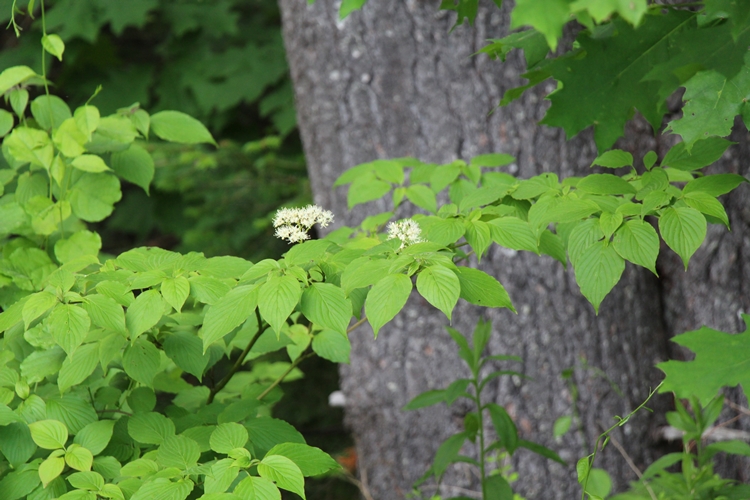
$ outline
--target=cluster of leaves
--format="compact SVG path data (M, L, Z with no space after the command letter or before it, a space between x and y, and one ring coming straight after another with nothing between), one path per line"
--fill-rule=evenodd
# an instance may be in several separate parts
M296 125L292 93L280 30L280 18L276 2L268 0L230 0L206 1L138 0L117 3L109 0L47 0L46 26L49 31L56 32L68 47L66 64L53 67L54 79L75 104L84 103L94 88L101 84L103 89L96 102L103 113L111 113L127 102L138 102L147 109L174 109L198 118L216 132L244 138L262 138L270 129L285 137ZM16 6L16 20L25 31L22 38L9 40L0 57L0 68L24 64L41 72L38 47L41 34L40 2L25 0L2 0L0 4L0 22L7 24ZM21 10L30 8L37 20L22 17ZM255 116L250 122L243 115Z
M690 153L682 142L673 147L657 166L657 154L651 151L643 157L643 169L635 169L632 154L619 150L611 150L598 157L592 164L608 168L630 167L624 176L609 174L591 174L581 178L572 177L560 181L555 173L543 174L524 180L496 171L483 171L483 167L503 166L515 161L510 155L493 154L474 157L468 165L460 160L444 165L425 164L414 159L380 160L355 167L342 175L336 184L350 183L349 206L376 199L392 191L394 210L405 198L431 214L414 216L428 241L451 246L462 238L480 259L492 242L513 250L523 250L550 255L565 265L570 259L581 291L597 311L603 299L619 281L627 261L656 272L655 265L660 246L656 229L643 218L656 217L663 241L681 257L686 267L690 258L704 240L708 222L728 224L727 214L717 198L748 180L736 174L701 175L697 170L719 158L731 143L721 138L710 138L698 142ZM450 203L438 208L436 195L447 187ZM406 182L405 168L411 169ZM391 213L381 215L387 220Z
M523 374L510 370L494 371L482 376L479 372L489 363L500 361L521 361L519 357L503 355L482 355L492 334L491 323L480 320L472 335L473 348L462 333L452 328L446 328L458 347L458 354L471 370L472 378L457 378L445 389L428 391L417 396L405 406L404 410L414 410L442 403L450 406L462 398L469 399L476 408L464 416L464 430L453 435L443 442L438 449L432 466L414 486L415 490L430 477L434 477L439 487L445 472L450 464L460 462L472 464L479 469L483 499L515 499L512 487L500 468L489 470L489 457L501 454L509 458L521 447L560 463L566 464L556 453L538 444L519 438L515 424L505 408L495 403L483 403L481 393L489 382L501 376L515 376L525 378ZM488 444L484 426L485 412L489 414L497 439ZM478 446L476 459L459 454L467 441Z

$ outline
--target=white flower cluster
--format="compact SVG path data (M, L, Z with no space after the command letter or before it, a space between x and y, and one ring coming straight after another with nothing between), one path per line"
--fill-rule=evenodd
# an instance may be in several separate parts
M276 229L275 236L290 243L297 243L311 238L307 233L312 226L317 223L322 227L327 227L333 220L333 213L318 206L314 205L309 205L303 208L283 208L278 210L273 220L273 224Z
M417 222L410 219L402 219L404 220L389 223L387 227L388 231L388 239L399 239L401 242L400 250L410 245L426 241L421 238L421 229Z

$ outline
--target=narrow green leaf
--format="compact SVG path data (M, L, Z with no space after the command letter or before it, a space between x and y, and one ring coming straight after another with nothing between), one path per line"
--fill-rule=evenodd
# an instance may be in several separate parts
M744 182L750 182L745 178L737 174L715 174L697 178L687 183L683 191L684 194L699 191L704 192L715 197L728 193Z
M440 477L445 471L450 464L455 462L463 445L468 438L467 433L462 432L454 435L445 440L440 446L433 461L433 469L436 476Z
M446 401L446 390L442 389L440 390L433 390L424 392L414 398L406 405L401 409L405 411L419 409L441 403Z
M720 158L729 146L734 143L719 137L711 137L706 139L695 142L688 152L685 142L679 142L669 150L661 164L663 166L667 166L684 171L691 171L699 169L712 164Z

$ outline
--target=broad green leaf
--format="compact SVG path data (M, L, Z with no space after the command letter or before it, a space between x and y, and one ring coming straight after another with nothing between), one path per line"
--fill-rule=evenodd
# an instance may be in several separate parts
M597 468L591 468L588 474L588 478L586 482L586 493L594 497L603 499L608 497L612 489L612 483L608 473L605 470Z
M719 137L711 137L695 142L692 146L690 150L687 151L686 142L679 142L669 150L661 164L673 168L683 171L693 171L712 164L720 158L729 146L734 143Z
M315 334L312 340L312 350L321 357L335 363L344 363L348 364L350 360L351 345L348 336L344 336L336 331L326 329Z
M599 306L605 297L618 282L625 267L625 263L612 246L605 241L592 244L580 257L575 266L575 276L582 293L594 307L595 311L598 313Z
M160 357L159 350L150 342L142 338L138 338L135 343L127 348L123 356L123 367L128 376L138 382L150 387L152 386L153 379L159 370L160 364Z
M515 310L507 293L503 286L493 277L480 270L464 267L458 267L455 273L459 279L460 289L460 297L470 303L487 307L505 307L515 312Z
M98 294L92 294L84 297L83 307L87 312L94 325L125 335L128 333L126 326L125 313L121 305L111 298L107 296Z
M112 213L114 206L122 197L119 180L113 175L106 173L93 174L85 173L71 185L69 200L74 214L81 219L87 222L98 222L106 218Z
M8 461L13 467L17 468L23 464L37 451L37 447L31 436L29 428L25 423L19 422L0 427L0 450ZM2 481L0 483L0 492L3 491Z
M538 253L537 240L527 222L515 217L502 217L488 221L492 239L499 245L515 250L525 250Z
M258 472L260 476L274 482L278 487L295 493L305 499L304 484L304 478L300 469L293 461L286 457L279 455L273 455L267 454L258 466Z
M74 443L81 445L90 451L93 455L97 455L103 451L107 446L112 438L115 420L99 420L89 424L76 434L74 439Z
M69 158L76 158L85 153L85 145L90 138L90 134L85 133L80 127L74 118L68 118L57 128L53 132L52 137L54 144L63 155ZM64 179L64 175L67 170L67 163L58 157L53 165L51 169L53 176L57 181L59 185Z
M29 91L23 88L16 88L11 90L9 94L9 99L13 110L15 114L19 117L24 116L29 97Z
M357 205L382 198L387 193L391 190L391 184L376 178L374 173L369 173L354 180L348 190L347 199L348 208L351 209Z
M62 263L67 263L84 256L97 256L101 247L101 238L97 233L86 230L74 232L71 236L58 240L55 244L54 250L56 258Z
M43 36L41 41L43 47L45 51L56 57L61 61L65 49L65 45L59 35L53 34L48 34Z
M605 152L597 157L592 163L592 167L596 165L608 168L618 168L626 166L633 166L633 159L632 154L618 149L614 149ZM590 177L588 175L585 179Z
M285 421L268 417L257 417L259 418L249 419L245 424L257 456L263 456L270 449L274 446L281 443L292 442L305 444L304 437L291 425Z
M282 327L299 302L302 292L300 284L295 277L288 275L280 277L273 276L265 283L259 287L258 296L258 308L263 318L277 334L281 331Z
M41 463L38 470L42 485L46 488L49 483L60 475L65 467L65 459L59 456L50 456Z
M300 310L308 319L318 326L336 331L345 336L352 314L352 304L346 297L342 288L328 283L315 283L304 290L301 297Z
M129 306L125 315L127 329L130 333L132 342L143 333L157 324L162 317L164 310L164 304L161 296L157 290L147 290L138 295L132 304Z
M186 277L179 276L178 277L165 279L161 284L160 290L162 295L168 304L172 306L177 312L181 312L182 307L190 293L190 284Z
M512 12L511 23L511 28L518 28L524 26L531 26L537 31L543 34L550 48L555 51L557 47L557 41L562 35L562 28L569 20L570 12L567 0L553 0L544 2L540 2L532 0L519 0Z
M169 358L173 360L178 367L201 380L204 372L210 360L210 355L203 351L203 341L193 333L185 332L177 332L167 337L163 344L164 351Z
M58 376L58 386L62 394L70 388L79 384L93 373L99 362L99 346L94 343L82 346L76 350L74 356L68 356L63 363Z
M130 461L121 468L121 475L124 477L143 477L150 476L159 471L159 465L151 459L140 458Z
M331 456L318 448L299 443L282 443L275 446L268 451L267 455L280 455L289 459L297 465L302 473L305 477L320 475L332 470L340 469L342 467Z
M365 313L376 337L381 327L394 318L397 313L404 307L412 289L412 283L410 278L402 274L389 274L377 282L372 288L368 294L365 304Z
M544 173L522 181L511 194L512 198L519 200L530 200L538 197L545 193L557 191L559 188L559 179L557 175L553 173Z
M46 291L42 291L29 296L24 305L23 304L22 315L24 322L25 329L28 329L31 323L52 308L59 304L57 297L52 293Z
M215 141L210 133L202 123L186 114L178 111L162 111L150 116L150 126L153 133L163 140L186 144L208 143L216 145Z
M215 278L204 276L192 276L188 278L190 285L190 295L203 304L213 305L230 291L232 287L224 281Z
M294 245L285 255L285 261L290 265L299 265L303 266L307 264L315 261L322 257L330 246L332 242L325 240L310 240L308 241Z
M65 120L72 117L71 111L66 103L60 98L54 95L41 95L32 101L30 108L33 116L42 129L48 130L59 127Z
M234 490L234 494L242 500L281 500L281 493L275 484L271 481L262 477L248 476L240 482Z
M83 471L90 471L93 461L93 455L88 449L76 444L71 444L67 449L65 455L65 463L70 467L76 470Z
M27 66L14 66L3 70L0 74L0 93L4 93L16 86L37 75L32 69Z
M206 313L201 334L203 341L203 352L207 351L209 346L223 337L245 321L254 311L258 304L259 290L258 285L242 285L233 289L211 306Z
M12 129L14 124L14 120L13 115L9 112L5 110L0 110L0 137L7 135Z
M166 478L157 478L142 485L133 495L129 500L185 500L192 491L194 487L194 483L189 479L183 479L173 482Z
M391 260L385 259L372 259L368 257L361 257L351 262L346 268L342 274L341 279L341 286L346 293L349 294L356 289L373 285L385 274L392 264Z
M97 155L85 154L75 157L70 165L82 171L92 173L100 173L110 170L108 166L104 162L102 158Z
M553 437L558 438L562 436L567 433L570 428L572 424L572 415L564 415L555 420L553 427Z
M620 177L610 174L589 174L576 184L576 188L581 191L592 194L612 195L623 194L635 194L636 190L632 185Z
M476 221L467 221L466 224L465 236L466 240L480 259L491 243L491 231L489 225L483 221L480 220Z
M163 467L176 467L183 471L195 465L200 457L200 451L197 443L191 439L184 436L167 436L159 447L156 461Z
M606 239L609 240L613 233L619 228L623 221L623 215L620 213L605 212L600 215L599 221L599 225Z
M721 203L714 197L702 191L694 191L684 195L683 199L686 204L704 214L720 220L729 230L729 221L725 210Z
M673 391L678 398L698 397L702 405L707 405L717 394L721 387L733 387L740 383L745 394L750 394L750 370L747 353L750 346L750 315L743 314L742 318L746 325L745 331L738 334L730 334L705 327L676 336L672 340L696 353L693 361L681 361L671 360L655 365L666 374L666 378L658 392Z
M625 259L635 264L639 265L648 269L655 274L657 274L655 266L657 257L659 252L659 238L654 228L650 224L638 219L633 219L627 221L615 232L612 245L616 252Z
M405 193L406 198L418 207L423 209L434 214L437 210L437 203L434 191L425 185L419 184L408 186Z
M139 413L128 419L128 435L140 443L153 444L161 444L168 438L175 435L175 429L174 422L163 415L159 413Z
M45 449L54 450L63 448L67 442L68 436L68 430L64 423L57 420L40 420L29 425L29 429L33 440L38 446Z
M84 400L81 396L71 395L67 395L57 399L46 399L47 418L54 419L64 423L70 433L74 435L81 431L84 427L97 420L97 415L88 397Z
M210 475L206 473L204 485L204 492L210 494L224 492L229 488L236 479L239 473L240 468L234 465L234 459L229 458L222 459L214 463L211 467Z
M17 162L21 164L27 163L47 169L49 169L52 164L54 156L54 150L48 134L42 130L26 127L17 127L3 140L3 151L7 151L10 156Z
M699 191L706 193L715 197L728 193L744 182L750 182L748 179L736 174L715 174L697 178L687 183L683 191L684 194Z
M670 207L665 210L659 220L659 227L662 237L669 247L680 256L686 269L691 256L700 246L705 238L707 230L707 221L699 211L689 207Z
M457 218L425 217L418 220L419 225L422 229L422 237L427 240L442 245L448 245L457 241L464 235L466 228L462 219Z
M491 498L499 500L514 500L514 494L510 485L506 479L500 474L488 476L483 480L482 486L486 498Z
M152 411L156 404L156 396L152 388L144 387L139 387L132 390L128 396L127 401L132 410L137 413L148 412Z
M93 491L99 491L104 487L105 481L101 474L94 472L77 472L70 475L66 478L71 485L75 488L83 489Z
M123 151L113 152L111 158L111 165L116 174L125 180L141 187L148 195L151 182L153 179L155 171L154 161L149 153L143 148L135 144L131 144L129 148Z
M225 423L216 427L212 433L210 439L210 445L212 450L218 453L227 454L234 449L244 447L249 438L247 430L242 425L235 423Z
M89 331L91 321L86 311L81 306L70 304L60 304L51 313L46 322L57 344L70 356L74 353L78 346L82 343Z
M86 141L90 140L91 135L97 128L101 119L99 111L95 106L85 105L76 109L73 115L73 117L78 129L84 133L87 137Z
M450 320L452 315L452 311L457 302L461 292L461 285L459 279L453 271L445 267L438 265L434 265L423 269L418 275L416 282L417 289L422 296L431 304L443 312Z

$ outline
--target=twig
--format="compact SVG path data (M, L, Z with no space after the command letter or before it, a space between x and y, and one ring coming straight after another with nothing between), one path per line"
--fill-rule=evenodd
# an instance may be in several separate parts
M246 357L262 334L268 327L268 324L262 325L260 314L256 307L256 315L258 322L258 330L238 358L235 363L225 377L220 380L211 390L207 400L207 404L211 404L215 398L216 394L222 390L232 378L236 372L240 369Z
M727 404L732 408L740 413L750 416L750 410L739 405L731 401L726 400Z
M365 500L374 500L370 493L368 488L366 485L366 474L363 470L359 473L363 475L363 481L358 480L357 478L348 471L344 470L341 474L342 474L343 478L358 488Z
M366 316L363 316L363 317L348 328L346 333L348 334L350 333L361 325L367 320Z
M255 398L260 401L277 386L278 386L291 371L302 361L312 356L314 353L309 353L300 356L292 362L286 371L280 376L267 388L259 395Z
M614 436L610 435L609 438L613 445L620 453L630 467L635 473L639 479L642 479L643 474L626 451L619 442ZM644 485L652 499L653 500L657 500L656 496L650 485L644 483ZM599 425L603 428L606 427L599 421Z

